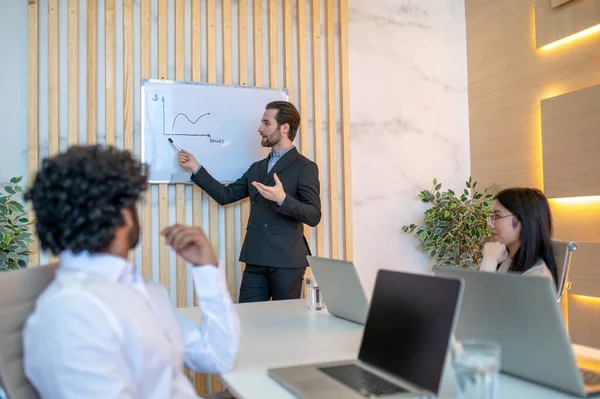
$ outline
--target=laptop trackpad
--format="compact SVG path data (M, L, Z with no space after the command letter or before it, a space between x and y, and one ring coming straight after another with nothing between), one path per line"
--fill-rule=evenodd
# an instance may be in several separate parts
M318 370L326 374L332 378L366 397L381 396L391 395L408 392L406 389L396 385L354 364L343 365L319 368Z

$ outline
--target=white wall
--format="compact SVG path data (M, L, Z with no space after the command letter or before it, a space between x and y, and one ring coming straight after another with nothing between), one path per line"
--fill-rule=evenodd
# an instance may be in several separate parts
M0 182L4 182L15 176L23 175L26 180L27 166L27 2L15 1L3 1L0 5L0 35L3 39L0 43L0 112Z
M378 268L423 271L431 264L419 250L417 240L404 234L400 228L405 224L420 221L425 208L416 197L419 190L430 187L434 176L448 187L460 187L470 171L467 89L466 42L464 0L349 0L350 117L351 121L355 261L367 292L371 292Z

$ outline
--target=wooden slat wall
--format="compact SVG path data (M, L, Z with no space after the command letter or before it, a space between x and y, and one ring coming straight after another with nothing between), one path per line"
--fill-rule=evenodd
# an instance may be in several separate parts
M151 78L151 0L141 0L140 7L140 77L143 79ZM142 273L145 278L152 279L152 262L151 258L152 250L152 224L151 201L151 191L148 190L141 204L142 212L141 218L142 252Z
M97 47L97 0L88 0L87 7L87 53L86 57L87 79L87 96L86 100L87 110L86 118L87 122L87 144L91 145L97 142ZM58 57L56 56L56 74L58 74ZM56 50L49 50L49 56ZM51 2L58 3L58 0L50 0ZM53 78L49 76L49 85ZM58 75L55 77L58 85ZM58 119L57 121L57 135L58 133Z
M237 25L238 31L238 85L244 86L248 86L248 69L249 65L248 52L248 29L247 25L248 19L248 5L247 0L238 0L238 7L237 11L238 15ZM250 208L249 199L240 200L240 226L239 226L242 236L245 232L249 217ZM242 273L246 264L241 264Z
M201 0L191 0L191 27L192 31L191 36L191 47L192 67L191 76L193 82L201 82L201 40L202 36L201 27ZM193 226L202 226L202 190L195 185L192 189L192 202ZM208 391L208 377L196 373L193 377L194 386L199 395L205 395ZM196 293L194 292L193 304L197 305Z
M157 78L184 80L191 75L191 81L287 88L290 100L299 108L302 118L297 140L299 151L319 165L322 191L323 219L317 228L306 227L305 233L315 255L351 260L352 254L352 224L349 138L347 0L138 0L30 0L28 8L28 102L28 173L30 182L40 163L40 137L48 139L48 153L52 155L60 151L60 137L66 137L70 146L79 142L79 128L84 129L87 144L117 145L117 138L123 129L123 147L139 155L139 91L140 79ZM157 280L168 289L177 288L171 295L176 306L188 306L188 278L185 261L178 258L170 265L170 252L160 239L159 231L171 224L191 221L193 225L206 228L211 242L224 259L229 291L235 300L240 282L237 258L249 216L249 203L247 199L223 208L197 188L178 184L170 191L167 184L149 187L140 206L141 232L141 256L137 259L144 277ZM39 80L47 71L39 71L39 49L48 47L48 104L39 104ZM187 373L201 396L223 388L215 377ZM68 100L65 126L60 125L60 87L65 87ZM31 247L30 265L38 265L44 258L35 242ZM39 131L39 112L48 112L48 131ZM39 31L39 18L48 18L47 31ZM40 15L40 3L47 6L47 15ZM207 219L203 218L203 208L208 205ZM80 17L87 21L87 26L79 25ZM68 34L60 37L61 29L66 29ZM79 119L78 115L85 117L85 127ZM59 48L68 49L62 57ZM86 49L82 59L79 49ZM322 23L325 28L323 38L321 32ZM186 66L186 56L192 64Z
M207 43L207 79L208 83L217 83L217 40L216 0L206 0L206 25L207 29L206 33ZM217 254L219 252L219 206L213 198L209 198L209 239ZM213 376L210 382L211 392L220 392L222 389L217 377Z
M294 59L293 36L294 29L293 20L293 0L283 0L283 31L284 43L283 41L284 61L283 69L284 75L284 87L288 88L288 98L290 102L294 103Z
M164 80L168 78L168 0L158 0L158 77ZM170 289L170 279L169 250L163 240L159 240L159 281L165 288ZM165 184L158 184L158 194L159 232L168 226L168 209L169 205L168 196L168 186Z
M300 144L299 151L306 156L310 156L309 127L307 114L309 114L308 77L308 70L307 57L303 56L307 53L307 32L306 5L305 1L296 0L297 45L297 52L296 56L298 75L298 99L295 104L300 112L301 118L301 122L298 134L298 139ZM312 233L311 229L305 226L305 236L308 242L311 242Z
M264 86L264 72L263 41L263 22L262 1L252 0L253 8L253 21L254 33L253 37L254 57L254 86Z
M233 67L232 63L233 59L232 40L232 0L222 0L222 50L223 84L233 84ZM236 258L234 234L226 234L225 239L226 265L227 286L232 297L235 299L237 294L236 283L236 273L235 269L236 263ZM231 204L225 207L225 232L235 232L235 211L234 207L239 205Z
M310 2L311 16L311 41L312 49L311 53L312 65L312 105L314 160L318 167L320 174L320 180L323 180L323 151L322 128L322 84L321 61L321 0L313 0ZM324 231L325 223L324 219L316 226L316 251L319 255L325 253L325 235ZM324 209L325 205L323 198L325 189L322 189L320 195L322 208Z
M48 126L48 148L49 156L56 155L59 151L59 57L58 48L59 36L58 25L59 21L58 14L58 0L49 0L48 9Z
M116 81L116 68L115 51L116 43L115 0L105 0L105 122L106 134L105 145L116 146L116 118L115 111L116 89L115 85Z
M59 27L58 0L48 0L48 109L48 156L56 155L60 149L59 105L60 101L59 94ZM69 15L68 30L69 35L77 34L76 28L77 18L77 14ZM71 104L71 94L77 96L77 79L69 79L68 94L69 92L69 104ZM71 120L72 110L69 110L69 143L71 143L73 134L77 137L77 132L72 133ZM47 262L52 263L56 261L55 256L50 256ZM77 104L76 98L72 100L76 110ZM73 62L71 53L69 55L69 63ZM68 6L73 7L71 3Z
M69 0L68 7L68 142L69 146L74 145L78 143L78 108L79 104L78 91L79 63L78 46L79 42L78 21L78 0Z
M123 19L122 23L123 31L123 107L123 148L133 153L134 151L134 96L133 92L134 88L134 43L133 0L123 0Z
M339 254L339 214L338 203L339 199L338 192L338 160L337 137L337 107L336 109L337 96L336 85L337 81L335 61L336 57L335 46L335 0L325 0L325 41L326 67L327 129L328 171L329 207L329 226L331 253Z
M38 168L39 160L39 57L39 5L37 1L30 1L28 4L28 181L32 182ZM28 265L33 266L39 266L39 245L36 239L29 247L30 254L28 258ZM30 206L28 213L29 220L35 220L35 217Z
M350 152L351 150L350 135L349 90L349 71L348 38L348 7L347 0L338 0L339 47L339 52L338 56L340 65L339 76L340 82L339 86L340 94L341 122L340 128L341 132L341 165L343 180L343 199L342 203L343 225L343 240L344 250L342 259L352 260L353 254L352 193Z
M268 0L268 40L269 62L269 86L273 88L279 87L279 72L278 61L279 63L278 54L278 41L279 37L277 29L278 25L278 19L277 0Z
M175 0L175 80L185 80L185 0ZM176 184L176 223L181 224L185 224L185 184ZM187 278L186 273L186 263L184 259L178 256L176 264L177 287L185 287ZM187 306L186 299L186 289L177 289L177 307L183 307Z

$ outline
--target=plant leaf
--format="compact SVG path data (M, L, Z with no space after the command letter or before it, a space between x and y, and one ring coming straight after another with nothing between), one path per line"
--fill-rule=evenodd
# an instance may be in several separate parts
M11 183L16 184L20 183L22 179L22 176L18 176L20 177L14 177L11 179L10 180Z
M442 192L442 184L435 177L432 191L424 190L419 192L418 197L421 201L431 204L424 212L422 221L417 224L408 224L403 227L403 231L414 234L418 238L421 251L429 255L436 265L459 267L469 267L476 264L481 259L483 242L492 234L485 218L490 214L490 206L491 194L487 194L488 189L484 189L484 194L475 190L476 182L470 177L465 183L466 187L460 196L450 189Z

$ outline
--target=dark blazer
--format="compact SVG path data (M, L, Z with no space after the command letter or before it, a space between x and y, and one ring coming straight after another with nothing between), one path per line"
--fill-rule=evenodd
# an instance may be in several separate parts
M249 197L251 206L247 229L239 260L254 265L288 268L298 268L307 266L306 256L311 253L303 232L303 223L313 227L318 224L321 218L320 187L317 165L299 153L296 148L292 148L279 159L271 171L267 174L268 157L251 165L241 178L228 185L223 185L216 180L202 167L197 173L192 175L192 180L218 203L224 205ZM251 183L255 181L271 186L275 184L273 173L277 173L287 195L281 207L272 201L265 199Z

